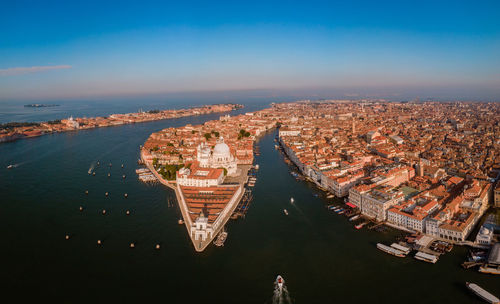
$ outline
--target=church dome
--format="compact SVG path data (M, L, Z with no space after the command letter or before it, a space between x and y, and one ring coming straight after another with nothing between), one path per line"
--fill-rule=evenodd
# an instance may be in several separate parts
M230 149L228 145L224 143L224 142L222 138L221 139L215 146L212 154L224 156L229 156L230 154Z

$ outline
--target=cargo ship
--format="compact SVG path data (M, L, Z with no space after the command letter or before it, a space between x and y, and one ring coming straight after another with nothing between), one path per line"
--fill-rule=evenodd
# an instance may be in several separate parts
M500 300L496 297L479 286L477 284L466 282L466 285L468 289L469 289L485 301L492 304L499 304Z

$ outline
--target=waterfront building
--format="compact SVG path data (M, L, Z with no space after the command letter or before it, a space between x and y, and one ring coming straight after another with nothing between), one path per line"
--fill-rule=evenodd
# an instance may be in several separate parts
M436 211L440 208L440 204L435 200L431 198L423 196L417 196L403 203L390 208L387 213L387 221L399 227L424 233L426 226L425 224L426 220Z
M370 191L366 193L361 195L361 210L362 214L375 219L378 221L385 221L387 217L387 210L391 207L395 205L404 200L404 195L402 191L397 188L392 187L387 185L379 185L374 188Z
M220 168L201 168L198 162L190 163L190 167L184 167L177 171L177 175L176 179L178 184L182 186L207 187L216 186L222 184L224 177L224 170Z

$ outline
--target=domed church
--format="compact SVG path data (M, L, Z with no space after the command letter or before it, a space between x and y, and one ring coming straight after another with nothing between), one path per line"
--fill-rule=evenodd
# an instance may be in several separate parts
M212 152L210 147L205 143L201 143L197 148L197 159L200 163L200 167L211 168L225 168L228 175L235 175L237 172L237 161L235 157L231 154L230 149L228 145L224 143L224 140L221 136L217 141Z

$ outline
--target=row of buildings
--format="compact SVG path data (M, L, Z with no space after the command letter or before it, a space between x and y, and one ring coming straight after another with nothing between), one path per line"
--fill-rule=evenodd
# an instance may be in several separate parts
M493 103L398 103L376 102L355 103L347 102L281 104L275 107L289 110L288 118L283 118L279 134L280 142L286 153L304 175L321 187L339 197L346 197L350 203L359 208L362 214L380 221L384 221L401 229L417 231L455 242L464 241L491 203L500 206L497 191L493 191L493 183L500 174L500 105Z
M106 117L76 118L70 117L65 119L39 123L7 123L0 126L0 143L3 142L13 141L19 139L39 136L56 132L62 132L78 130L121 125L159 120L176 118L214 113L228 112L242 107L241 105L233 104L216 104L197 107L187 109L171 110L154 110L145 112L141 111L136 113L118 114L113 114Z

